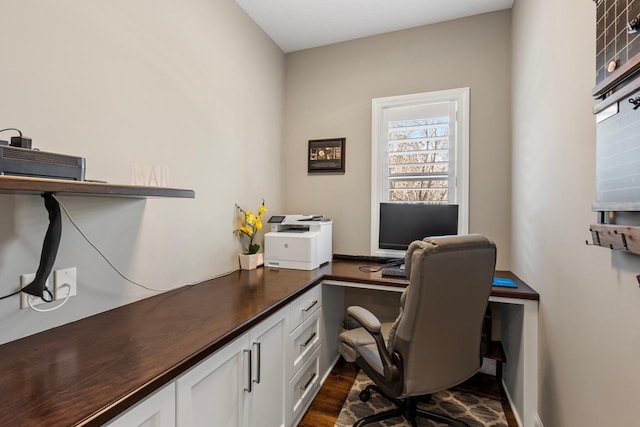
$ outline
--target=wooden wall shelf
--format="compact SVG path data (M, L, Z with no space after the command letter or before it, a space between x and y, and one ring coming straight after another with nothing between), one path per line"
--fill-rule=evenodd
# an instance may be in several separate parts
M640 226L632 226L605 224L591 224L590 229L592 236L593 244L615 250L621 250L636 254L640 254Z
M188 189L182 189L159 187L124 185L120 185L82 181L61 180L37 178L6 176L0 176L0 193L21 194L36 194L53 193L67 195L101 196L124 197L138 197L136 198L154 197L195 198L195 191Z
M195 198L194 190L176 189L172 188L119 185L81 181L62 180L6 176L0 176L0 193L36 195L41 195L44 199L44 204L48 214L49 223L44 239L40 261L35 278L29 285L23 288L21 292L43 298L46 290L45 281L50 274L57 255L62 231L60 204L53 194L92 196L131 197L135 198L160 197Z

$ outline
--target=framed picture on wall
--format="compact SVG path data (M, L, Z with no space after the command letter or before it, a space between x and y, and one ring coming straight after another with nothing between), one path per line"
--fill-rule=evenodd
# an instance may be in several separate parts
M345 148L346 138L332 138L330 139L309 140L308 147L308 173L345 173Z

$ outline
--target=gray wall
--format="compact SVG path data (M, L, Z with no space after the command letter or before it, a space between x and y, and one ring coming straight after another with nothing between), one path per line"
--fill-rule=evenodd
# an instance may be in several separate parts
M0 51L4 55L0 72L0 127L19 127L42 150L87 157L87 177L129 185L133 164L167 168L169 186L196 189L196 199L140 199L61 197L82 228L123 272L145 285L163 289L193 283L237 269L240 246L234 234L236 202L249 209L256 209L263 196L272 211L282 209L281 140L285 55L232 0L163 2L147 0L86 1L72 0L49 2L29 0L7 0L0 2ZM120 279L77 233L65 218L60 252L54 268L78 267L78 294L61 310L44 314L19 309L19 296L0 302L0 342L4 342L153 295ZM17 289L20 274L35 272L48 219L40 196L0 195L0 296Z
M334 219L334 253L364 255L370 252L371 166L371 98L465 87L470 87L470 231L488 234L495 240L499 249L499 267L508 269L510 254L510 136L511 128L510 105L510 11L507 10L291 53L286 56L285 113L284 141L286 194L285 205L290 213L322 213ZM346 137L346 173L342 175L307 175L306 152L308 139Z
M513 9L513 220L512 270L540 292L539 353L539 414L545 427L591 427L638 424L636 411L640 372L640 333L637 326L640 322L640 292L635 276L640 270L640 258L636 255L615 253L603 248L585 246L585 239L590 238L589 225L597 219L590 206L595 199L595 121L591 111L594 104L590 94L595 82L595 7L593 2L561 2L550 0L517 0Z

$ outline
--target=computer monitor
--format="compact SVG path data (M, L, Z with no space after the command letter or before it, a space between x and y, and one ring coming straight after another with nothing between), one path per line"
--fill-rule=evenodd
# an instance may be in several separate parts
M379 248L406 251L410 243L416 240L421 240L426 237L449 235L456 235L458 231L458 205L449 205L414 203L380 203L379 238Z

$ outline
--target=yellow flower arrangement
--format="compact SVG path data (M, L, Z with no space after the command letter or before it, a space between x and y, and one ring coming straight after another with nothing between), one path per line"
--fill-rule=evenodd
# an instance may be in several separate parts
M239 205L235 205L242 217L242 223L244 224L234 231L241 236L245 236L249 238L248 245L245 254L257 254L261 246L258 244L253 242L255 237L256 233L262 229L262 216L267 211L264 200L263 200L257 211L257 215L249 211L243 210Z

